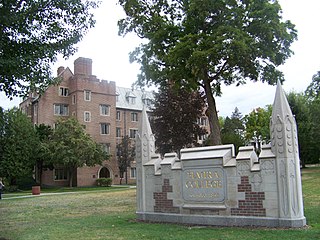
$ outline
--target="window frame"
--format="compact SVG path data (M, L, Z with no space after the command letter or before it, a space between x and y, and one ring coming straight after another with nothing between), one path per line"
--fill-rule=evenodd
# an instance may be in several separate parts
M116 136L117 138L121 138L121 128L120 127L116 127Z
M68 97L69 95L69 88L68 87L60 86L59 87L59 94L58 92L59 96L64 97Z
M110 135L110 123L100 123L100 135ZM105 126L104 128L102 127Z
M103 116L110 116L110 109L111 111L110 107L111 109L110 105L104 104L100 104L99 107L100 111L100 115ZM106 114L103 113L103 109L105 106L107 110Z
M89 111L84 111L84 122L91 122L91 112ZM88 119L86 118L88 115Z
M118 110L116 112L116 121L121 121L121 112L122 111Z
M84 101L91 101L91 90L84 90ZM87 97L88 95L88 99Z
M130 178L132 179L136 179L137 176L136 167L130 167Z
M130 116L131 120L131 122L138 122L138 113L136 112L131 112Z
M68 181L69 179L69 173L67 168L57 167L58 168L54 168L53 173L53 180L56 181Z
M55 103L54 105L53 103L54 109L54 115L57 116L69 116L69 106L68 104L60 103ZM59 107L59 113L57 113L56 108L57 107ZM66 113L64 113L64 111L66 108Z
M136 135L138 131L138 129L136 128L130 128L129 131L129 138L131 139L135 139ZM134 133L134 137L133 134L132 133Z

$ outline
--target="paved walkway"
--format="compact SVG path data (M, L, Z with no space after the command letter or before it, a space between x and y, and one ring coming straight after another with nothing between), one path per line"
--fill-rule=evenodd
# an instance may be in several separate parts
M26 195L14 196L6 197L6 194L2 194L2 200L19 199L27 198L38 197L44 196L59 195L71 194L82 193L99 192L105 191L103 190L97 190L95 191L82 191L66 192L48 193L42 193L38 195L34 195L30 194ZM112 187L125 188L135 189L136 187L137 186L121 185L112 185ZM116 190L118 189L113 189Z

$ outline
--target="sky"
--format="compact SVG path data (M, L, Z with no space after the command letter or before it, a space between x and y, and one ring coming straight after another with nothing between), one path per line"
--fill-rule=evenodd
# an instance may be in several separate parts
M118 32L117 21L125 16L121 6L117 5L117 0L103 0L101 5L98 9L94 10L95 19L97 20L95 28L89 30L87 34L80 43L77 44L78 52L67 60L60 58L53 66L53 73L56 74L56 71L59 66L69 67L73 72L73 61L79 57L91 58L93 62L92 70L94 75L103 80L115 81L118 87L130 87L136 80L140 68L138 64L129 62L129 53L137 47L141 41L138 37L131 33L124 37L118 36ZM298 40L293 43L291 47L295 54L286 61L286 63L278 68L284 73L285 79L283 87L286 92L294 91L299 92L304 91L311 82L313 75L320 71L320 63L319 59L320 53L320 32L318 28L320 21L320 14L317 13L320 8L320 0L278 0L283 10L283 20L289 20L296 25L298 32ZM276 87L261 83L248 83L239 87L231 86L222 86L222 96L216 98L218 112L220 116L230 116L236 107L238 108L243 115L247 114L257 107L262 107L273 103ZM12 101L6 98L3 93L0 93L0 106L6 109L10 108L14 106L18 106L20 99L16 98Z

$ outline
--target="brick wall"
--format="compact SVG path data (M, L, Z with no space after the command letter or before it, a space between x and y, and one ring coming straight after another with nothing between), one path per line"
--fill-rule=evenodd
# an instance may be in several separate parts
M266 216L266 210L263 206L263 200L265 200L265 193L263 192L252 192L252 187L250 183L249 185L249 177L247 176L241 176L241 182L238 186L238 192L244 192L245 194L245 200L239 200L238 203L238 208L232 208L231 211L231 215L242 216Z
M169 183L169 179L164 179L164 181L162 187L162 192L154 192L154 197L155 203L154 210L155 212L170 213L179 213L180 211L178 207L174 207L173 204L173 200L169 199L168 198L168 193L171 192L172 192L172 187Z

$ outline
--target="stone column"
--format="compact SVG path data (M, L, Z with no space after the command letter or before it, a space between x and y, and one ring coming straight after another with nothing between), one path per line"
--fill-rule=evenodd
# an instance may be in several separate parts
M292 113L287 100L279 81L277 87L270 124L271 137L272 151L276 156L277 183L278 187L279 219L290 220L291 224L295 225L295 223L291 220L300 220L300 222L296 224L301 225L305 225L305 220L303 208L302 189L301 181L300 164L298 149L297 129L295 119Z
M152 133L145 106L144 105L142 112L138 133L136 137L136 167L137 175L136 179L137 191L137 212L145 212L146 208L145 185L145 171L143 165L151 160L151 156L155 151L155 141L153 133Z

